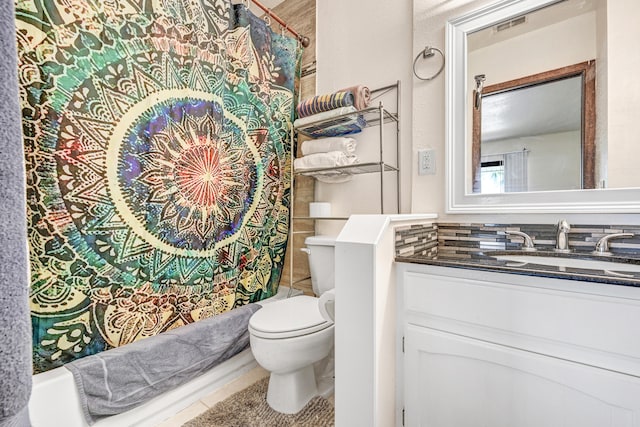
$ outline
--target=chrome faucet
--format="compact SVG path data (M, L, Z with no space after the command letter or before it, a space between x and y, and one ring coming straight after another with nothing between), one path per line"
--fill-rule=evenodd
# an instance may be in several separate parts
M567 253L571 251L569 248L568 234L570 230L570 226L566 220L563 219L558 222L557 226L556 235L556 245L554 251L562 253Z
M632 233L613 233L604 236L596 243L595 250L592 252L594 255L607 256L613 255L609 250L609 240L617 238L628 238L636 236Z
M530 252L532 251L536 251L532 238L527 234L523 232L517 231L505 231L504 233L507 235L514 235L519 236L523 238L523 244L521 250Z

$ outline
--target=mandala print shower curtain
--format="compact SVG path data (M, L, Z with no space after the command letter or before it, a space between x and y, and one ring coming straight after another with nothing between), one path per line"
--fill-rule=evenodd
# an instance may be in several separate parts
M288 232L290 167L289 136L300 53L294 39L276 34L243 7L219 0L17 0L17 31L28 187L27 193L31 268L31 296L35 372L43 371L81 357L148 337L275 294L280 278Z

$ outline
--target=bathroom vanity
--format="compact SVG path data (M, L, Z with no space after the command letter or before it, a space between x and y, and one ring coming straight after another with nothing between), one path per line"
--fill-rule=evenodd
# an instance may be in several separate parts
M541 276L526 270L508 272L493 268L510 261L496 261L493 267L486 262L467 261L465 266L426 260L426 263L397 262L398 333L403 354L399 354L399 401L404 403L403 417L405 426L494 426L640 426L640 291L630 278L629 285L603 283L607 279L575 280ZM553 267L559 274L565 267Z

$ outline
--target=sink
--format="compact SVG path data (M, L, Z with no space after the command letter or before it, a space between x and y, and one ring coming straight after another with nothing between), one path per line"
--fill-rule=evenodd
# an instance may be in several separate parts
M522 264L532 264L558 267L586 269L625 272L633 272L640 273L640 264L622 263L604 259L594 259L572 258L565 257L543 256L531 254L510 254L508 255L493 255L492 257L496 259L514 263L518 263L518 266L522 266Z

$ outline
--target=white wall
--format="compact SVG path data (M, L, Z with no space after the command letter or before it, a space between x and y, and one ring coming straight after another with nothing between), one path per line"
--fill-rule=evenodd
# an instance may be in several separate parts
M596 16L596 11L579 15L571 19L533 31L469 52L468 59L469 88L475 84L473 75L486 74L485 86L531 75L596 58L596 42L595 38ZM510 61L505 61L505 56Z
M608 46L608 92L609 108L607 117L608 121L608 179L607 188L640 187L640 175L638 166L640 158L640 140L638 136L637 126L640 115L640 80L635 76L635 72L640 68L640 54L638 54L638 42L640 38L640 25L638 25L638 16L640 16L640 2L636 0L617 0L608 2L607 10Z
M336 427L374 427L401 426L401 404L396 403L396 369L402 371L401 364L397 364L396 356L401 349L401 342L397 335L396 296L396 276L394 260L395 227L431 223L435 215L353 215L336 240L336 280L335 377Z
M506 139L482 143L482 156L488 155L501 154L519 151L528 149L528 191L544 191L574 189L581 188L580 160L581 154L580 131L571 131L520 138Z
M412 54L412 0L379 1L361 0L322 0L317 2L317 94L323 94L356 84L364 84L372 88L385 86L401 80L401 161L402 211L409 212L411 204L411 137L412 75L410 69ZM332 202L332 215L347 215L351 213L378 213L380 204L379 191L379 178L375 175L355 177L351 182L343 184L332 184L316 183L316 200ZM374 161L377 153L378 142L377 129L369 128L364 133L355 135L359 145L357 153L362 161ZM327 231L333 224L322 223L319 232L338 234L335 230ZM390 182L392 194L396 194L393 188L394 182ZM387 128L386 139L391 137ZM393 174L386 174L391 179Z

